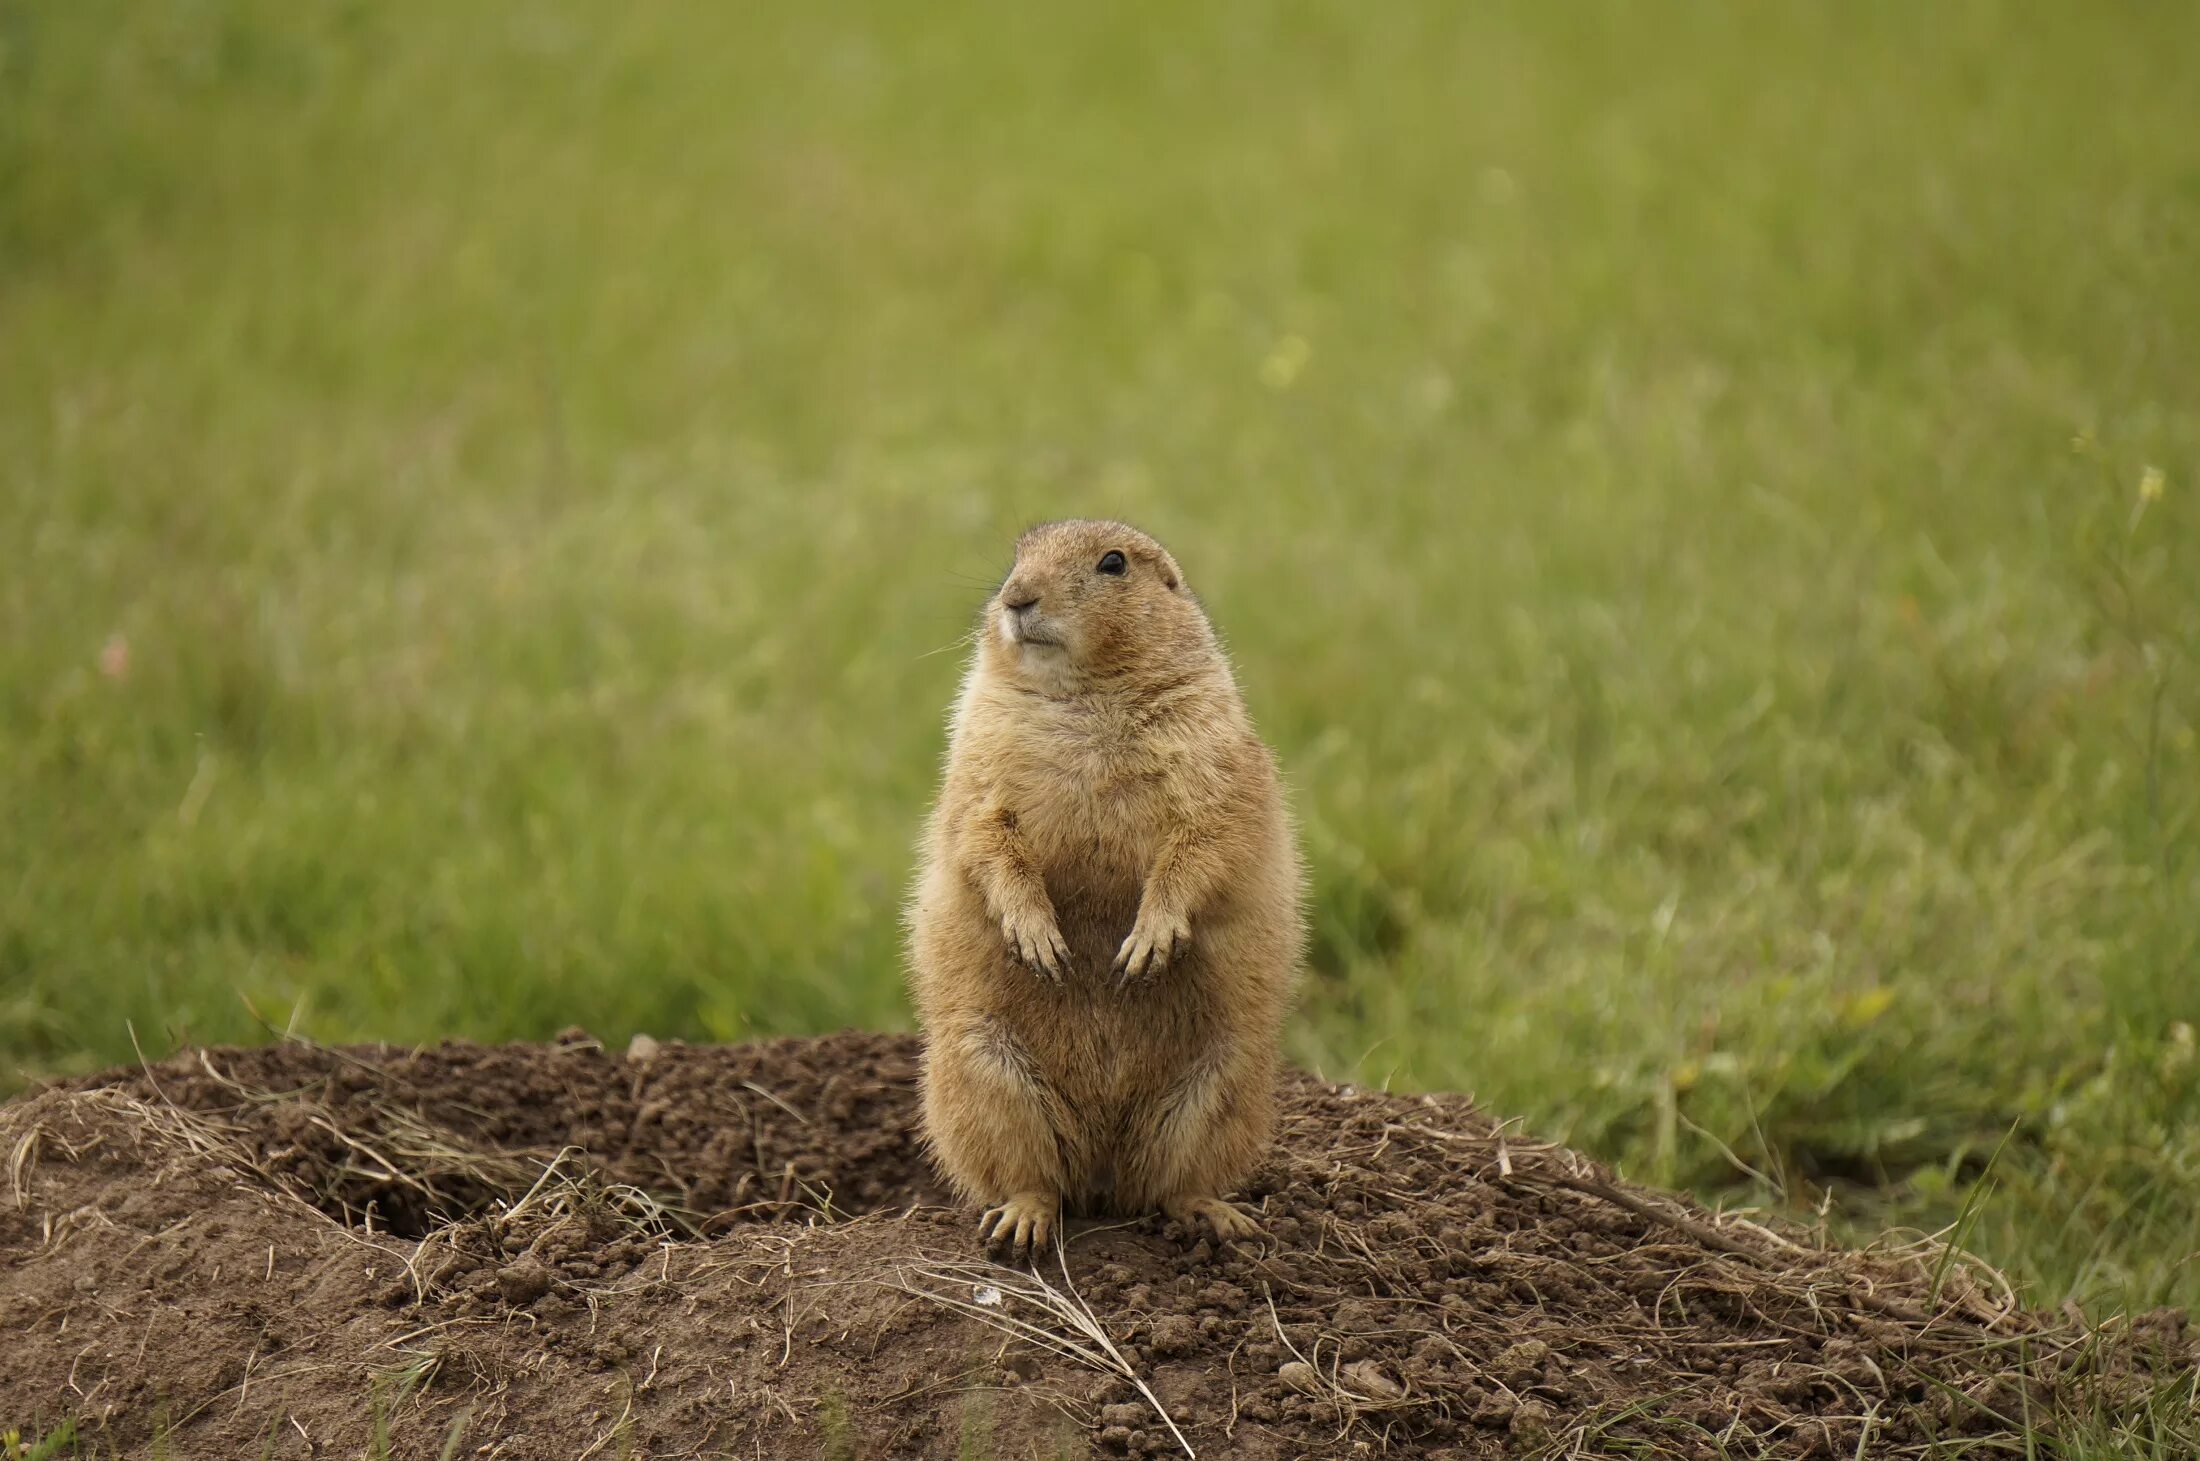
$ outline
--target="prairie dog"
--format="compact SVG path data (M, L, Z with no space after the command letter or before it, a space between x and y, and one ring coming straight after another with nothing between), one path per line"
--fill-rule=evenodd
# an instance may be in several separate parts
M923 838L921 867L908 918L912 992L926 1039L921 1092L925 1135L938 1166L963 1198L985 1206L980 1241L1022 1257L1048 1242L1062 1214L1167 1215L1232 1241L1257 1234L1253 1220L1223 1199L1261 1157L1272 1130L1278 1040L1303 955L1302 869L1275 762L1253 728L1216 637L1171 555L1149 536L1121 523L1079 520L1042 524L1019 538L1014 569L986 606L953 718L944 781Z

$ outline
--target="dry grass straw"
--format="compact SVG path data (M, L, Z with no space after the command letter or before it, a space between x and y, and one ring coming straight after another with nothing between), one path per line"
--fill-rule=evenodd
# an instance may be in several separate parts
M1094 1370L1127 1381L1150 1406L1188 1458L1197 1454L1145 1379L1129 1361L1070 1277L1062 1236L1057 1229L1054 1252L1062 1283L1056 1288L1034 1264L1030 1270L1011 1270L989 1262L933 1257L897 1269L893 1288L962 1314L1002 1334L1021 1339ZM1034 1316L1026 1319L1015 1307Z
M1827 1247L1820 1236L1736 1213L1697 1213L1670 1196L1620 1183L1563 1146L1519 1140L1498 1126L1463 1131L1412 1119L1385 1122L1364 1149L1332 1149L1319 1160L1330 1169L1299 1174L1347 1199L1384 1147L1418 1146L1462 1180L1487 1183L1539 1205L1554 1231L1610 1229L1610 1208L1637 1218L1647 1230L1627 1256L1658 1271L1665 1285L1648 1312L1617 1290L1600 1307L1594 1289L1583 1289L1542 1323L1482 1323L1487 1316L1434 1313L1398 1277L1411 1252L1386 1248L1365 1223L1325 1216L1318 1240L1261 1261L1275 1337L1295 1359L1284 1367L1286 1384L1333 1407L1343 1432L1361 1420L1383 1434L1418 1417L1471 1418L1459 1386L1424 1376L1399 1383L1371 1367L1341 1362L1351 1336L1328 1327L1326 1317L1347 1302L1396 1314L1386 1333L1414 1332L1445 1345L1482 1386L1525 1404L1532 1385L1508 1386L1503 1361L1529 1339L1568 1369L1574 1359L1687 1349L1700 1353L1806 1338L1842 1363L1781 1362L1789 1376L1815 1378L1853 1399L1853 1408L1791 1408L1769 1395L1747 1397L1720 1432L1674 1419L1672 1431L1707 1437L1732 1455L1807 1444L1811 1430L1846 1421L1875 1455L1926 1454L1931 1445L1887 1446L1874 1441L1891 1394L1920 1389L1945 1410L2015 1436L2040 1432L2058 1410L2081 1413L2102 1384L2132 1384L2103 1359L2117 1339L2116 1320L2096 1327L2075 1311L2045 1314L2023 1308L2009 1279L1942 1233L1857 1251ZM1497 1274L1528 1285L1607 1282L1565 1248L1535 1241L1494 1246L1481 1255ZM1551 1415L1553 1455L1584 1447L1621 1420L1658 1426L1659 1399L1635 1398ZM1869 1395L1853 1381L1876 1376ZM1744 1328L1766 1339L1737 1339Z
M580 1147L486 1149L389 1100L372 1102L371 1131L339 1121L330 1103L316 1098L311 1088L272 1091L247 1085L217 1068L203 1050L196 1055L201 1071L242 1106L283 1103L297 1114L290 1118L291 1143L255 1166L264 1177L352 1226L372 1233L379 1210L386 1229L393 1215L404 1218L405 1236L429 1241L458 1220L485 1213L506 1226L557 1222L586 1210L654 1235L694 1235L700 1217L631 1184L609 1180L591 1166ZM342 1063L354 1060L343 1052L291 1038Z

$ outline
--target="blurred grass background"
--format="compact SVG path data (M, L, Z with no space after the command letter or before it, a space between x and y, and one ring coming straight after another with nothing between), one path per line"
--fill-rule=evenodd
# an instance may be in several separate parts
M1334 1076L1468 1090L1647 1179L1728 1200L1823 1202L1846 1229L1949 1222L1984 1180L1962 1235L2048 1301L2200 1301L2200 688L2200 104L2194 7L1194 5L445 6L405 0L8 0L0 31L0 1080L79 1070L183 1039L541 1037L564 1025L714 1039L906 1021L896 918L970 619L1027 520L1123 515L1171 542L1221 626L1292 781L1315 874L1316 951L1293 1054Z

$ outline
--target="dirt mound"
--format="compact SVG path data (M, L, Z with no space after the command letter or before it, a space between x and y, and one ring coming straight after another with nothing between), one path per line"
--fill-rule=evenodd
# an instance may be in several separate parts
M2023 1309L1991 1271L1930 1244L1852 1253L1621 1183L1575 1154L1519 1139L1455 1097L1400 1097L1290 1078L1282 1140L1246 1195L1275 1241L1265 1252L1221 1250L1163 1221L1083 1226L1035 1272L986 1264L970 1248L970 1215L946 1210L914 1140L913 1041L849 1035L730 1048L654 1047L611 1053L580 1035L551 1046L213 1050L23 1098L0 1111L0 1429L74 1426L87 1445L131 1455L164 1436L171 1455L505 1457L863 1456L1894 1455L1961 1438L1985 1444L2061 1414L2143 1403L2195 1362L2181 1314L2093 1330Z

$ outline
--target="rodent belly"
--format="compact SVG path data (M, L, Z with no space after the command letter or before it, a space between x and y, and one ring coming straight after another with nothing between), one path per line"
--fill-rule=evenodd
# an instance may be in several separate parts
M1169 1101L1187 1073L1211 1053L1223 1025L1188 964L1127 988L1119 988L1109 967L1114 944L1091 975L1079 950L1079 972L1060 984L1032 982L1021 986L1013 1015L1003 1022L1056 1097L1064 1157L1068 1158L1064 1196L1073 1214L1096 1216L1117 1213L1119 1173L1145 1165L1150 1156L1135 1149L1136 1142L1150 1141L1157 1107Z
M1136 917L1140 889L1135 883L1080 879L1058 881L1050 877L1048 890L1055 907L1057 923L1079 972L1108 974L1118 949L1129 934Z

